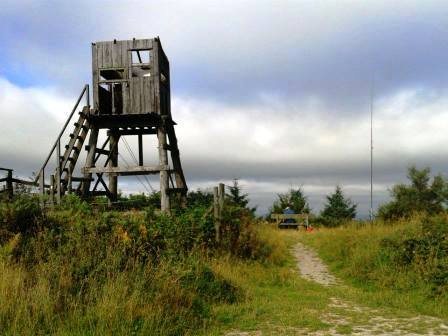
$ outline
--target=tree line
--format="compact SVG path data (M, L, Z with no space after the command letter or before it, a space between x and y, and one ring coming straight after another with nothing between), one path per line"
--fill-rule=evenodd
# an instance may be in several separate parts
M393 186L390 190L391 200L379 206L376 213L376 217L385 221L391 221L399 219L408 218L416 214L426 214L432 216L445 212L448 208L448 181L443 175L439 174L432 176L430 167L419 169L412 165L407 172L408 183L400 183ZM323 209L315 219L322 224L328 226L336 226L347 221L355 218L357 213L357 204L353 203L351 199L345 196L341 186L336 186L335 191L331 194L326 196L326 201ZM271 213L278 213L287 207L291 208L298 213L311 213L310 206L302 188L290 189L287 193L278 195L278 199L274 203L270 210Z
M448 180L440 174L432 176L430 167L421 169L411 166L407 172L408 183L400 183L393 186L390 190L391 200L379 206L376 212L376 217L386 221L410 217L416 213L425 213L429 215L435 215L446 211L448 207ZM323 208L319 213L313 214L306 195L302 187L292 188L286 192L278 194L269 210L268 218L272 213L281 213L288 207L296 212L309 214L314 223L332 227L340 225L355 218L357 214L357 204L345 195L342 186L337 185L334 191L326 196ZM228 203L247 210L252 216L256 217L256 207L250 206L249 195L243 191L238 179L234 179L231 185L227 187L226 198ZM119 195L121 206L125 208L144 208L148 207L157 208L160 204L160 193L156 192L149 195L142 194L126 195ZM188 192L187 201L190 207L209 206L213 201L213 196L211 192L200 189ZM108 204L106 198L103 203Z
M416 214L426 214L432 216L445 212L448 208L448 180L441 174L432 176L430 167L419 169L412 165L407 172L408 183L395 184L390 190L390 201L382 204L377 209L375 217L386 221L408 218ZM276 199L270 208L268 216L272 213L282 213L287 207L297 213L309 213L315 223L331 227L340 225L355 218L357 214L357 206L344 192L342 186L337 185L334 191L326 196L323 209L317 214L313 214L304 190L300 187L291 189L285 193L278 194ZM249 201L248 194L243 193L239 181L235 179L232 186L228 187L229 191L228 197L234 203L255 213L256 208L248 207Z

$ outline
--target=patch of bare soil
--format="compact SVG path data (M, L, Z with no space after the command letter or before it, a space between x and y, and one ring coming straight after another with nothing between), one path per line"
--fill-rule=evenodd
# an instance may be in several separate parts
M422 315L411 317L405 317L401 318L384 316L379 310L361 306L335 298L331 298L331 302L329 305L329 311L323 314L322 321L332 326L330 330L311 333L308 334L317 336L326 335L339 335L343 334L358 335L410 335L448 335L448 327L442 319Z
M426 316L421 315L410 317L389 317L385 312L380 310L362 306L337 298L333 297L326 309L322 311L321 320L331 327L326 330L311 331L304 328L290 327L284 325L280 326L269 324L264 325L264 328L270 331L252 331L248 332L236 331L226 333L226 336L230 336L299 335L321 336L328 335L349 335L368 336L372 335L389 336L400 336L427 335L431 336L440 335L448 335L448 322L436 317ZM340 282L329 272L327 267L314 251L300 243L295 246L293 252L297 262L297 266L302 277L308 280L316 282L324 286L330 286L338 284Z
M297 261L297 265L302 277L308 280L314 281L322 285L327 286L333 285L337 283L336 278L331 274L329 272L326 265L322 261L313 250L312 250L300 243L298 243L295 247L293 251Z
M331 298L331 302L328 307L328 311L322 314L322 321L332 326L329 330L307 333L305 334L318 336L325 335L341 335L345 334L356 335L448 335L448 322L438 318L420 315L408 318L400 318L383 316L379 310L361 306L335 298ZM294 249L294 254L296 258L298 268L303 278L314 281L325 286L335 285L337 280L328 270L326 266L316 253L299 242ZM303 331L297 329L297 335L302 335Z

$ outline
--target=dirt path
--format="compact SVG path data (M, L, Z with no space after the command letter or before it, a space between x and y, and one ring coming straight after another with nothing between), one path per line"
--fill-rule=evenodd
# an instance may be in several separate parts
M331 274L329 272L326 265L322 261L313 250L312 250L300 243L298 243L295 247L293 251L295 257L297 261L297 265L302 277L308 280L314 281L325 286L333 285L337 283L336 278Z
M272 335L285 336L308 335L312 336L339 335L356 335L361 336L374 335L391 336L436 335L448 335L448 320L422 315L416 315L389 307L371 308L351 301L346 297L357 297L346 294L353 290L349 284L344 284L342 280L333 276L314 250L298 242L291 251L296 260L297 270L301 278L318 283L322 286L308 286L317 295L322 295L322 305L312 305L308 306L303 302L296 306L290 304L293 311L292 318L303 318L303 314L307 312L313 316L310 321L317 318L321 324L317 327L311 322L310 327L300 326L291 321L291 310L288 311L288 318L282 320L283 306L279 305L278 311L274 311L273 315L278 314L279 318L257 321L256 325L250 327L251 331L234 330L228 331L223 335L230 336L259 336ZM307 300L311 296L309 292L307 296L297 296L297 300Z
M437 318L423 315L405 318L399 318L384 316L381 311L374 309L357 305L338 298L332 297L327 311L322 314L322 321L331 325L330 330L313 332L307 334L316 336L327 335L340 335L344 334L359 335L448 335L448 328L447 321ZM329 286L338 284L337 280L328 270L326 266L314 251L300 243L295 246L293 253L297 261L298 269L302 277L308 280L314 281L324 286ZM302 333L297 329L297 335Z

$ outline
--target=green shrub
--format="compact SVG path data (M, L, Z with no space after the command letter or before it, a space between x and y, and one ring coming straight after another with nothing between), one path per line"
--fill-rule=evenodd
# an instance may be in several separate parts
M245 294L230 281L214 272L210 265L211 259L231 251L234 257L261 259L270 253L269 244L264 244L258 235L250 212L238 207L230 207L225 226L225 243L216 245L213 218L207 205L174 210L172 215L161 214L151 205L144 211L104 211L90 205L71 194L63 198L61 204L45 214L40 211L38 199L24 196L11 203L2 204L0 210L1 225L0 258L0 330L6 334L49 334L149 334L176 335L193 334L210 319L213 304L235 302Z
M11 233L18 233L27 234L36 232L43 223L43 219L44 217L40 207L39 200L37 197L26 195L28 194L21 194L11 202L8 201L0 203L0 231L7 231Z
M91 213L92 209L91 205L86 202L86 201L81 199L78 195L74 194L66 194L68 195L64 195L61 199L61 203L58 208L62 210L69 210L75 212Z
M192 191L188 192L187 197L187 203L188 207L193 208L199 207L203 208L205 207L206 208L212 205L213 199L213 194L210 192L197 189L196 191Z
M232 303L236 302L241 295L241 291L229 281L215 274L208 265L201 263L192 266L186 275L181 278L181 282L185 288L189 289L201 294L207 302L223 302Z
M288 207L293 210L298 214L303 213L310 213L311 211L308 201L307 197L306 197L302 188L295 189L291 188L287 193L283 194L277 194L278 198L273 204L270 210L270 213L281 213Z
M303 237L318 250L320 254L338 276L362 288L378 297L378 302L388 301L393 305L407 309L411 308L424 314L448 315L448 233L448 215L441 215L434 217L415 217L398 222L375 222L371 224L352 224L337 228L325 229L316 232L312 235L307 235Z
M398 265L402 265L410 269L431 284L434 295L439 295L445 292L448 288L448 222L446 216L437 216L424 218L421 225L420 232L414 237L396 241L385 244L383 242L382 246L389 247L389 252L392 257L392 261Z
M430 168L418 169L412 165L408 170L408 174L409 184L398 184L394 186L391 191L392 201L382 205L378 210L378 216L383 219L388 220L394 220L402 218L409 218L416 213L426 213L429 215L435 215L441 213L446 209L448 197L447 188L447 182L443 176L439 174L431 178L430 174L431 172Z

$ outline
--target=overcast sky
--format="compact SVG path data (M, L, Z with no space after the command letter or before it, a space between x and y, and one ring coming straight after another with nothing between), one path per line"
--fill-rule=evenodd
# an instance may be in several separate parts
M360 214L368 213L369 194L370 92L374 82L374 176L375 206L387 200L388 190L394 183L405 182L408 165L430 166L435 173L447 173L448 135L445 130L448 124L448 1L260 1L34 1L0 0L0 165L16 169L18 175L28 176L39 168L84 84L91 82L91 42L104 40L160 37L171 66L172 108L184 169L190 189L211 187L220 181L228 183L236 176L260 212L264 213L278 194L300 185L307 194L314 212L320 210L327 194L339 183L358 205ZM136 179L125 179L118 187L126 192L146 191ZM156 144L152 141L148 152L155 156Z

